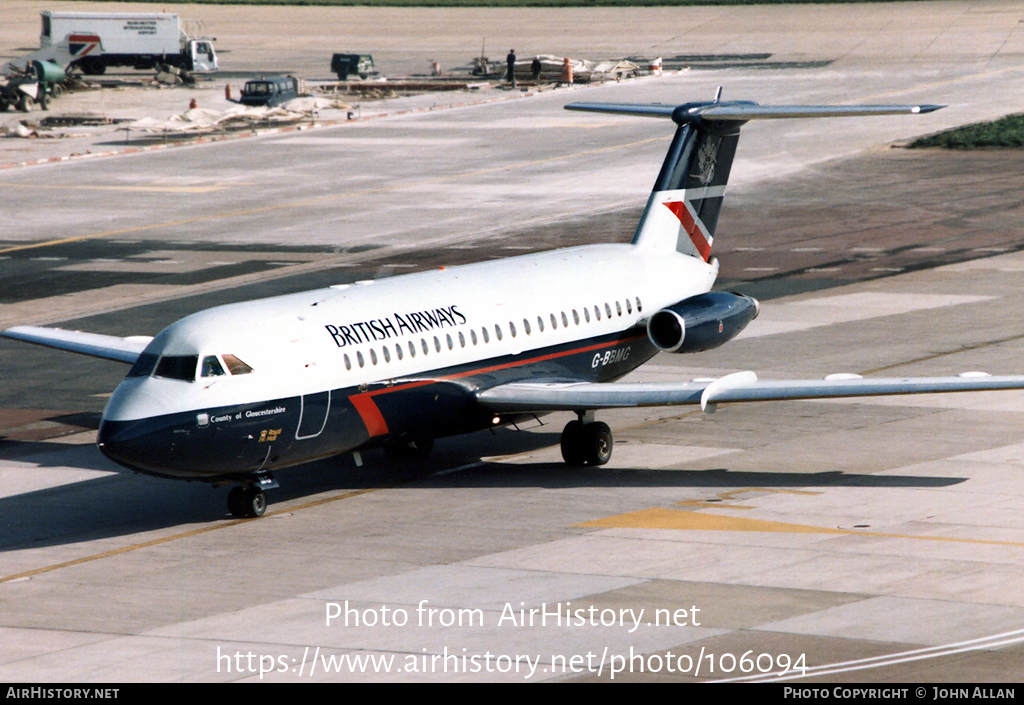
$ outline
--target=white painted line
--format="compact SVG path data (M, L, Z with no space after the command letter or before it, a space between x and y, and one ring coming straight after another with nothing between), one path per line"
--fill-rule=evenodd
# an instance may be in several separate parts
M975 651L988 650L1024 642L1024 629L938 646L912 650L886 655L811 667L798 671L772 673L726 680L716 682L776 682L798 678L817 677L853 671L890 666L916 661L937 658Z

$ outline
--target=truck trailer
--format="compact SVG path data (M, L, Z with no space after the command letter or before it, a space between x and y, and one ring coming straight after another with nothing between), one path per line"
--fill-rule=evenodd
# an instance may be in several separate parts
M123 66L146 71L161 65L172 66L191 72L211 72L219 69L211 38L191 37L184 30L176 13L102 13L42 11L41 49L25 59L51 60L69 69L75 66L88 75L101 75L110 67Z

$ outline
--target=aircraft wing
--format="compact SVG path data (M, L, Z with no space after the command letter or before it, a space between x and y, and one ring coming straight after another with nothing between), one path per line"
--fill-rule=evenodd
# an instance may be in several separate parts
M713 413L719 403L813 399L1020 389L1024 389L1024 376L996 376L975 372L949 377L864 378L857 375L833 375L821 380L759 380L754 372L745 371L710 380L670 383L510 383L478 391L475 396L483 407L495 413L569 411L577 411L613 408L699 404L704 412Z
M582 111L675 119L679 111L689 119L704 118L711 120L743 122L758 119L877 116L928 113L945 107L941 105L908 105L894 104L872 105L762 105L746 101L734 101L718 103L701 103L689 105L600 103L578 102L563 106L568 110Z
M133 364L152 339L146 336L119 337L53 328L26 326L17 326L0 332L0 336L53 348L97 357L129 364Z

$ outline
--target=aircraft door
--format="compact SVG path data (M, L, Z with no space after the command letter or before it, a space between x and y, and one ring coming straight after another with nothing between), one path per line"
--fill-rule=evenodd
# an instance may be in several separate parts
M301 400L300 418L295 436L297 440L314 438L320 435L326 426L331 400L331 391L304 395Z

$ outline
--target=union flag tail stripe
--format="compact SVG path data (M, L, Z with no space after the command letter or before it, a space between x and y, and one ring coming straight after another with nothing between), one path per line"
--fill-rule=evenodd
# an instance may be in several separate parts
M692 210L691 206L685 200L666 202L664 204L679 219L683 229L689 236L701 257L706 261L710 259L712 238L707 232L704 225Z

